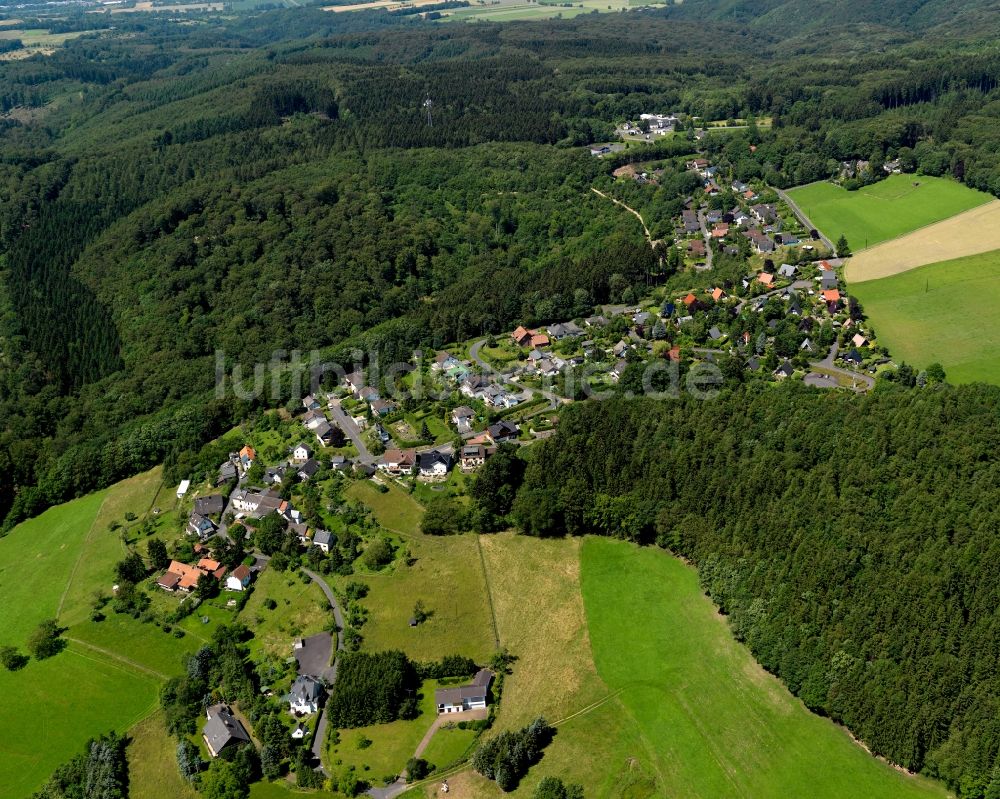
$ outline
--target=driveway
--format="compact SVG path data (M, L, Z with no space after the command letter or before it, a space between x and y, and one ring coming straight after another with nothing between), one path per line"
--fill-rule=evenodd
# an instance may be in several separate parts
M328 405L334 422L345 434L353 444L359 453L358 462L365 464L372 464L377 459L371 454L366 445L357 426L353 420L342 408L339 400L332 397Z
M445 724L462 721L481 720L487 718L488 712L486 708L456 713L438 715L414 751L413 758L421 757L435 734ZM401 777L391 784L380 788L372 787L366 793L375 799L392 799L412 787Z
M839 342L834 342L828 355L823 360L812 362L812 366L820 368L824 371L851 379L854 390L860 392L874 388L875 384L875 379L868 375L858 372L842 368L835 365L835 360L839 351Z
M341 610L334 594L328 583L319 574L307 569L302 570L318 585L325 595L332 609L336 625L341 632L345 626ZM322 765L322 751L325 743L328 721L325 705L320 713L312 743L311 751L316 760L320 763L319 770L325 774L327 773ZM308 641L325 635L328 640L325 660L321 671L316 673L322 676L332 690L336 680L339 663L339 657L334 662L332 667L329 666L332 649L332 636L328 633L323 633L306 640ZM344 651L344 641L342 633L337 633L337 651ZM304 671L301 660L299 660L300 671ZM296 655L297 661L300 656Z
M820 239L823 244L829 248L832 253L836 254L836 249L831 241L826 237L822 231L817 228L801 209L789 196L785 191L778 189L777 193L780 199L786 203L792 212L796 215L807 230L817 230L820 235Z

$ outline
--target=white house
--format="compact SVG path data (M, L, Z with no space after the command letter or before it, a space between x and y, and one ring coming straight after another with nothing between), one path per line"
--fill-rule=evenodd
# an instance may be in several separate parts
M312 714L318 712L320 703L324 690L322 683L307 675L300 675L296 679L291 688L289 699L290 708L293 713L300 714Z
M494 675L489 669L483 669L478 672L470 685L436 690L435 695L435 700L439 714L446 714L486 708L488 699L489 687Z
M191 481L187 479L182 480L178 487L176 494L178 499L183 499L190 487Z
M442 477L446 476L452 465L452 460L450 455L435 449L427 452L423 452L418 455L418 465L420 476L425 477Z
M329 531L323 530L316 530L312 539L312 543L325 553L329 553L332 543L332 535Z
M249 568L244 563L237 567L227 576L225 588L230 591L244 591L250 584L252 574Z
M293 451L293 458L296 462L303 463L312 457L313 452L309 446L301 442Z

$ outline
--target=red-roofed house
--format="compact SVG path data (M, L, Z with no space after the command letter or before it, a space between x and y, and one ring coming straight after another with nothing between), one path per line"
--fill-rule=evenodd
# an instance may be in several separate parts
M770 273L765 272L761 272L757 277L758 282L765 286L771 286L774 281L774 275Z

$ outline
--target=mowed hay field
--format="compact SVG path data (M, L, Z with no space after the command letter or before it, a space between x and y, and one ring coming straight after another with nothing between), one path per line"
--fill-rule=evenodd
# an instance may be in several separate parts
M790 190L788 194L818 229L834 242L844 234L852 250L857 252L992 201L991 196L967 187L953 179L914 175L892 175L884 180L856 191L850 192L830 182L818 182Z
M1000 299L1000 249L995 251L920 267L890 277L851 284L850 290L860 301L878 336L879 342L887 347L897 361L905 361L919 369L937 361L944 366L949 383L966 383L978 381L1000 384L1000 315L996 312Z
M94 494L59 506L14 528L0 543L0 644L12 644L24 652L27 637L40 620L57 616L68 629L65 635L68 643L64 651L44 661L31 660L20 672L0 671L0 786L4 797L26 797L39 788L54 768L77 753L89 738L112 729L124 732L155 709L162 676L156 669L117 652L75 637L91 623L86 609L90 594L98 587L110 592L111 570L123 551L117 534L107 530L110 519L122 519L127 510L140 515L148 509L161 482L158 469Z
M844 269L845 278L852 287L860 282L888 277L921 266L1000 249L1000 200L995 200L963 213L863 251L849 259Z
M528 798L542 777L552 775L584 784L587 796L597 799L772 797L911 799L949 796L941 786L900 772L872 757L830 721L813 715L733 639L725 621L701 591L695 571L664 552L607 539L540 541L509 535L482 537L503 644L518 658L506 683L497 720L499 729L519 727L540 713L558 728L554 741L513 795ZM448 779L455 796L496 799L504 795L494 785L468 770ZM436 793L436 781L421 790L428 797Z

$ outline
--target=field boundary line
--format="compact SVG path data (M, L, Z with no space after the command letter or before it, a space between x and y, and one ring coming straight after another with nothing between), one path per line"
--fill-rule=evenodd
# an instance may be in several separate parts
M495 647L499 652L500 646L500 639L494 604L493 600L490 580L484 552L481 543L480 535L476 535L475 539L478 552L483 573L486 592L491 618L495 643Z
M85 553L93 535L102 511L110 496L110 490L105 496L97 510L93 521L81 545L81 549L75 562L60 598L55 614L56 620L60 617L69 591L73 583L76 574L84 558Z
M589 713L616 698L627 689L621 688L613 692L575 712L558 720L551 722L551 726L557 727L567 722Z
M108 664L120 668L122 667L118 664L124 664L142 673L159 679L165 681L170 679L168 675L143 665L120 654L77 638L66 636L65 640L76 644L94 652L96 652L115 662ZM77 654L83 657L88 657L86 654L78 652ZM91 657L87 659L95 659Z

